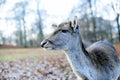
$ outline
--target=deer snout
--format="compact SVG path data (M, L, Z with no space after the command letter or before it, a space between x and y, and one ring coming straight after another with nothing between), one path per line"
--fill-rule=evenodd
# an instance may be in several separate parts
M45 48L49 48L52 47L53 44L52 41L51 41L47 39L45 41L44 39L41 43L41 47Z
M44 40L42 41L40 46L44 48L47 43L47 40Z

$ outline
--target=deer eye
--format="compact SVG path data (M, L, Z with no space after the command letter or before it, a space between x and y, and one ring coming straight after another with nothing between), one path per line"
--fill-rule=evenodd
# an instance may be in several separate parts
M64 33L68 32L68 30L60 30Z

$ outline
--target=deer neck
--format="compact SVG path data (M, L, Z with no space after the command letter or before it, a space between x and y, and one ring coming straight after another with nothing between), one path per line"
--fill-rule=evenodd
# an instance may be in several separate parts
M82 38L77 37L76 39L75 37L75 42L72 44L75 44L71 47L72 48L66 51L67 52L66 55L69 62L74 72L77 72L77 75L79 72L80 75L84 75L91 76L87 73L89 73L91 67L91 63L88 56L87 55L86 51L85 50L82 45L82 41L80 39Z

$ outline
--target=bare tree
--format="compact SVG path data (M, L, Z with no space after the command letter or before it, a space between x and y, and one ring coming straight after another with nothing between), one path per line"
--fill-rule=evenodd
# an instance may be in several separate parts
M26 7L28 3L26 1L24 2L20 2L16 3L13 9L14 12L15 10L15 20L19 21L18 22L19 35L20 43L25 47L27 47L27 43L26 36L27 38L26 33L26 28L25 24L26 24L25 18L26 12ZM22 30L23 27L23 32Z
M94 41L98 40L97 39L96 32L96 26L97 28L96 24L95 15L95 10L94 12L92 8L93 8L92 0L88 0L90 10L92 18L93 27L94 37ZM94 2L94 6L95 4L96 0L94 0L93 4ZM95 6L94 7L95 9Z
M40 0L36 0L36 9L38 18L36 24L38 27L39 33L40 43L42 41L44 37L42 29L43 24L42 26L42 22L41 15L39 8Z
M111 3L111 6L116 15L116 16L115 20L117 25L118 31L118 38L120 43L120 22L119 24L120 16L120 2L118 1L119 2L115 1L114 3L116 4Z
M4 39L2 31L0 31L0 44L4 44Z
M5 44L5 39L4 41L5 38L3 36L3 31L0 30L0 44ZM6 0L0 0L0 4L0 8L3 8L1 6L4 6L6 2ZM1 16L0 19L1 20L2 20Z
M91 30L92 36L95 36L93 37L92 37L92 41L96 41L97 40L96 31L97 26L96 21L96 13L94 8L96 7L96 1L94 0L83 0L85 1L80 1L78 7L74 8L73 9L70 16L73 14L74 16L77 12L79 15L77 15L81 18L79 19L83 19L83 17L86 19L87 23L88 24L86 24L88 28L86 29L93 29ZM89 22L90 19L90 24ZM94 10L93 11L93 9L94 9Z
M85 1L80 1L77 7L73 8L72 12L71 10L70 18L72 15L72 17L77 14L80 20L80 24L83 30L81 30L83 33L82 32L83 36L84 37L92 40L89 41L94 41L92 42L102 39L104 39L106 35L107 40L111 40L109 41L113 42L113 35L115 34L114 31L114 27L113 23L112 25L113 21L108 19L106 21L103 15L106 14L108 14L111 9L110 6L107 5L110 3L106 3L103 5L103 9L101 10L104 10L100 12L98 9L99 9L98 6L99 8L98 4L101 5L103 4L99 2L101 2L102 1L90 0L83 0ZM120 21L119 16L120 8L119 8L120 6L118 5L116 6L114 4L113 8L115 7L115 8L114 12L119 14L116 15L116 20L115 20L117 24L118 28L118 33L119 31L119 19ZM104 26L106 30L102 30L102 26ZM120 0L117 0L113 2L118 2L117 4L119 4L119 1ZM116 9L117 6L117 11ZM99 19L102 18L101 20ZM111 4L113 4L112 2ZM98 16L99 14L99 18ZM98 30L99 29L101 30ZM107 35L108 34L110 35Z

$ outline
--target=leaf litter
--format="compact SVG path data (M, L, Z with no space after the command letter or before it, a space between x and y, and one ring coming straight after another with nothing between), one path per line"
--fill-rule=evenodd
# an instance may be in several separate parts
M76 80L76 77L72 71L70 66L67 60L66 59L65 55L55 55L53 56L43 56L31 57L19 59L8 61L4 61L0 62L0 80Z

